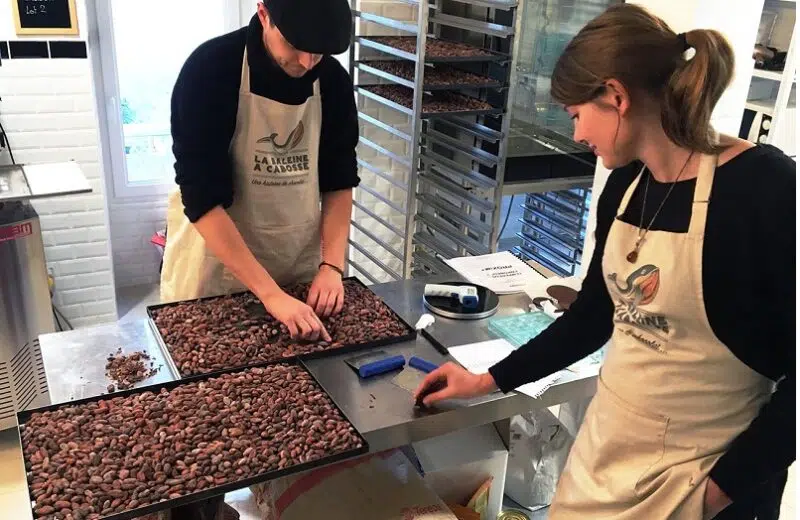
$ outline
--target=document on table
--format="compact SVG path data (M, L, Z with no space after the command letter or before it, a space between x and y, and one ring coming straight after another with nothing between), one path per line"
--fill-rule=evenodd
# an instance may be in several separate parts
M545 278L527 264L509 252L505 251L486 255L462 257L445 260L447 264L472 283L484 286L498 294L510 294L523 292L529 284Z
M448 348L449 353L463 366L472 373L479 374L486 373L490 367L506 357L515 350L514 346L504 339L492 340ZM550 387L559 381L563 375L560 371L536 381L523 385L514 390L534 398L538 398Z

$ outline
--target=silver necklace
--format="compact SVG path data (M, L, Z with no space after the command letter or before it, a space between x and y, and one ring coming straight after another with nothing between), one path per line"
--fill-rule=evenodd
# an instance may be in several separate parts
M664 206L667 200L671 194L675 186L680 179L688 164L694 154L693 150L686 160L677 177L671 184L667 193L662 200L659 206L645 229L643 229L645 209L649 184L650 175L647 176L646 180L638 233L633 249L629 252L626 258L630 263L635 263L638 259L639 251L644 241L645 236L649 231L658 215ZM644 173L646 169L646 165L642 167L640 175Z

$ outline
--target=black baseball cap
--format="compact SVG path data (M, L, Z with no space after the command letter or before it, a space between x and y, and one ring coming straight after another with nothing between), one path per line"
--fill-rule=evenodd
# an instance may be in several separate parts
M353 19L348 0L264 0L264 4L271 20L290 44L299 50L313 54L334 55L347 51L351 41Z

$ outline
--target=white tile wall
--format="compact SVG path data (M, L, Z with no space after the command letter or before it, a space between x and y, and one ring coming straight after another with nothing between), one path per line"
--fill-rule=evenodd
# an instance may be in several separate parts
M55 302L75 327L116 320L116 308L104 185L99 147L98 127L89 59L16 59L3 61L0 71L0 115L18 162L33 163L74 160L78 162L91 183L93 190L91 194L35 202L34 206L40 215L47 262L56 279ZM4 2L0 7L0 40L15 40L10 4ZM79 27L86 28L85 4L79 0ZM10 157L0 154L0 162L7 163Z
M125 200L112 199L109 205L110 211L112 239L114 255L113 261L117 287L157 284L159 280L159 268L161 257L156 248L149 241L154 232L161 230L165 227L167 202L166 196L154 196L154 197Z

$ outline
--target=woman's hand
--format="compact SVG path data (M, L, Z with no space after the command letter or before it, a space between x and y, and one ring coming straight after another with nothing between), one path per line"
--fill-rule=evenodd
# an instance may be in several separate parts
M703 520L710 520L717 516L719 513L732 503L731 499L721 489L711 478L709 478L705 492Z
M330 342L331 338L317 315L310 306L282 291L278 291L274 294L266 297L261 300L268 313L287 327L293 339L298 338L313 341L320 339Z
M322 265L314 279L310 287L306 303L313 308L317 315L323 317L327 317L333 314L338 314L342 309L344 297L344 291L342 277L338 272L326 265Z
M473 374L455 363L449 362L428 374L413 395L416 401L421 395L425 396L422 401L425 406L429 406L434 403L446 399L475 397L487 394L493 391L497 388L493 378L490 373L480 374ZM429 394L425 395L437 382L444 387Z

